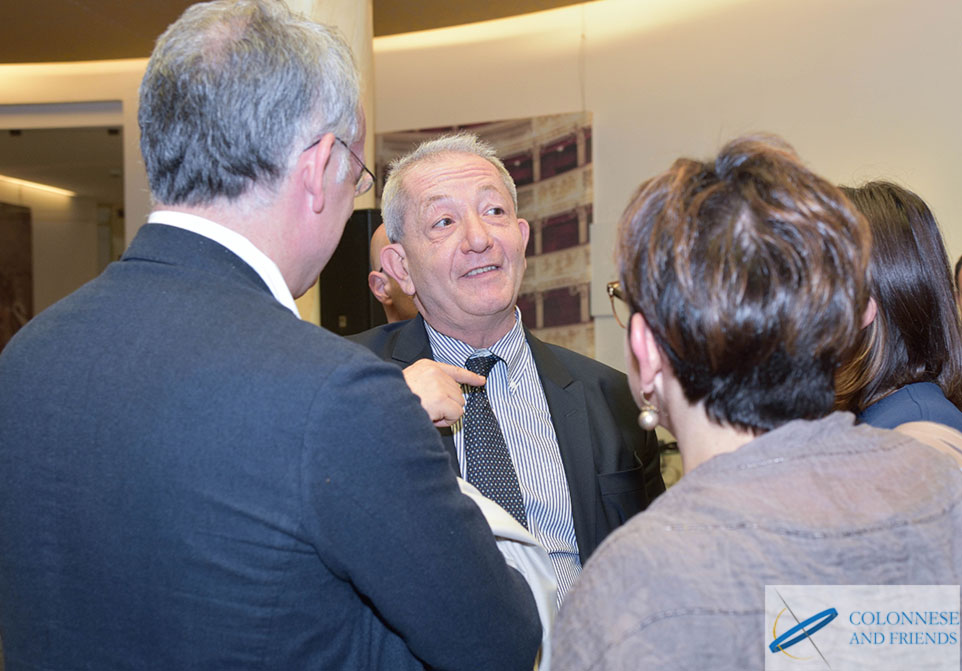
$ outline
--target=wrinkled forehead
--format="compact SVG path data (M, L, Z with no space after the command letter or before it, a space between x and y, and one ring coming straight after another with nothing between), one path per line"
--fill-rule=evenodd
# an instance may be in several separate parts
M418 215L436 206L474 206L479 199L497 199L506 208L513 211L513 201L500 173L494 165L482 157L471 154L447 153L425 159L410 168L404 176L404 186L414 213Z

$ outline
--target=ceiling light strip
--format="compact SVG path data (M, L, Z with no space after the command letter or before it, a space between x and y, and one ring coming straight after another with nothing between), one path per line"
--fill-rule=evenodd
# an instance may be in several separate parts
M15 185L31 188L65 196L72 197L78 194L73 191L39 183L29 181L11 177L0 175L0 181L9 183Z

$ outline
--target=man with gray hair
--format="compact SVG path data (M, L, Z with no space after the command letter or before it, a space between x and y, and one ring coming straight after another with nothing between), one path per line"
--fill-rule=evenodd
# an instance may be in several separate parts
M119 262L24 327L0 355L0 622L7 668L178 669L531 669L540 638L538 614L527 584L504 561L478 508L460 493L441 442L398 371L359 347L298 318L293 298L310 288L337 244L356 197L373 183L360 157L366 132L350 49L334 31L292 14L278 1L244 0L194 5L159 38L143 79L139 114L142 150L156 207Z
M381 265L414 300L420 315L408 321L389 324L351 338L404 369L405 378L438 428L461 476L515 516L545 546L557 574L559 601L578 577L583 563L606 535L663 491L655 434L641 430L624 374L567 349L541 342L522 326L516 303L526 263L524 254L529 234L528 222L517 217L516 185L493 149L469 133L428 141L393 163L382 197L382 213L391 243L381 251Z

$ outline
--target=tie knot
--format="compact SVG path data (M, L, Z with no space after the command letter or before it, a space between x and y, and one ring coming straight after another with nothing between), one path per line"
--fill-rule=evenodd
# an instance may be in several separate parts
M491 369L500 358L495 355L489 355L487 356L478 356L467 359L465 367L472 372L487 377Z

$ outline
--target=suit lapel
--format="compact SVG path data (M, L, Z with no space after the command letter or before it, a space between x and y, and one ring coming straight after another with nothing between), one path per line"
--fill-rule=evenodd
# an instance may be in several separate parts
M391 358L403 368L421 359L434 359L422 316L419 314L400 329L391 352ZM444 445L456 468L456 472L459 473L457 454L452 431L450 427L438 428Z
M408 366L421 359L433 359L433 355L425 328L423 317L419 314L410 320L399 330L391 352L392 359L404 367Z
M539 373L554 427L567 480L572 504L572 515L582 563L594 548L596 497L595 470L587 409L584 393L583 383L572 378L569 372L545 344L525 329L526 337Z

